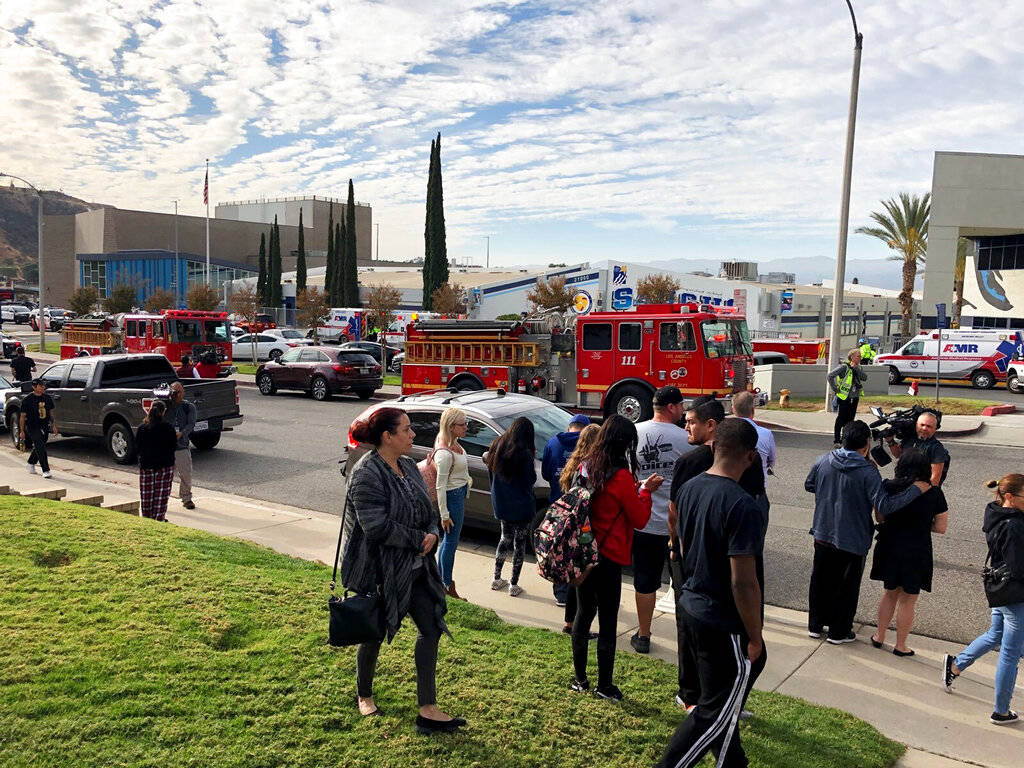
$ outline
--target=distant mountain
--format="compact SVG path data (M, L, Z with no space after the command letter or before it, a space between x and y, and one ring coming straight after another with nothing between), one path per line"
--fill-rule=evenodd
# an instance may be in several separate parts
M835 259L822 256L810 257L796 257L758 261L758 273L763 274L770 272L784 272L795 273L797 284L811 284L834 278ZM849 259L846 268L846 282L850 282L856 277L859 283L875 287L897 290L902 288L901 266L899 262L880 259ZM704 271L717 276L721 261L705 259L680 259L653 262L652 266L683 272ZM918 288L923 279L918 276Z
M32 190L16 187L2 186L0 190L0 267L17 268L21 271L20 277L30 282L35 282L37 257L37 196ZM100 204L84 201L61 192L44 190L44 214L73 214L104 206Z

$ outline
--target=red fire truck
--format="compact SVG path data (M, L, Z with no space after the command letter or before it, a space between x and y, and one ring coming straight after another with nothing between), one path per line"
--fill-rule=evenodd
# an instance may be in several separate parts
M709 394L724 396L752 387L752 357L745 319L737 314L717 313L713 307L693 304L640 305L630 312L597 312L576 318L574 328L560 329L548 318L521 321L425 320L412 323L407 328L406 358L402 368L402 394L444 389L471 390L498 388L536 395L570 407L602 411L606 415L617 413L637 422L653 416L653 392L659 387L673 383L688 397Z
M752 342L753 352L775 352L785 355L792 364L814 364L828 360L829 339L809 338L753 338Z
M158 314L121 314L119 325L108 319L73 321L67 325L62 333L61 358L117 352L153 352L164 354L173 365L178 365L182 356L187 354L197 360L206 353L213 353L221 366L222 376L229 372L232 350L227 313L213 311L167 310Z

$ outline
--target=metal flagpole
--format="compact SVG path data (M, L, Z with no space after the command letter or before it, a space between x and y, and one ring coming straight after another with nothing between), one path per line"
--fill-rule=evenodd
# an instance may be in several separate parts
M178 200L174 199L175 210L174 217L175 243L175 268L174 276L175 300L177 304L181 304L182 296L180 274L180 254L179 243L178 220Z
M204 200L206 207L206 282L209 286L211 281L210 268L210 243L209 220L209 196L208 192L209 186L208 180L209 174L209 162L207 157L206 162L206 174L204 186Z

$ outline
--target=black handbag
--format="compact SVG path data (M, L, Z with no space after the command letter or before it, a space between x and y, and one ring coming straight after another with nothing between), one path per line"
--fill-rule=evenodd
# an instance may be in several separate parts
M1006 563L994 568L990 566L991 554L990 549L982 574L986 597L991 608L1024 603L1024 578L1014 576Z
M350 594L347 588L341 598L334 594L348 504L346 495L341 525L330 587L331 595L328 601L329 615L329 646L340 647L383 641L386 633L383 604L378 591L371 594ZM379 570L379 557L375 559ZM380 581L378 573L378 586Z

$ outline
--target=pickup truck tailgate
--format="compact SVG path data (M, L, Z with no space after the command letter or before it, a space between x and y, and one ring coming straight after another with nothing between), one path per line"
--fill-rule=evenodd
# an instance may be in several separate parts
M237 414L239 410L236 400L236 383L231 380L204 380L193 383L182 380L185 390L185 398L196 406L198 421L208 420L212 417L224 417Z

